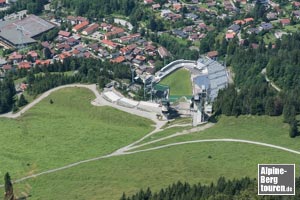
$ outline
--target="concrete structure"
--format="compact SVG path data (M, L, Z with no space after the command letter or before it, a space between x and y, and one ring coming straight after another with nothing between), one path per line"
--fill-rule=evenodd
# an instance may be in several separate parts
M186 60L177 60L170 63L157 72L153 80L154 83L158 83L160 81L165 77L176 70L180 68L184 67L188 69L192 72L193 92L194 98L193 96L192 101L191 112L194 126L206 122L207 118L206 116L212 113L212 103L218 95L218 91L228 86L229 80L228 74L225 66L222 65L218 62L207 57L203 56L196 61Z
M201 71L203 73L195 78L194 79L195 86L194 90L194 94L201 93L202 91L203 85L207 91L207 97L208 101L212 102L217 97L218 93L219 90L225 88L228 84L228 75L225 66L222 65L218 62L213 60L206 57L201 57L197 62L197 69Z
M170 63L164 67L158 72L155 75L154 82L156 82L156 83L163 79L163 78L171 73L176 70L183 67L196 67L197 63L196 61L186 60L180 59L182 60L177 60Z

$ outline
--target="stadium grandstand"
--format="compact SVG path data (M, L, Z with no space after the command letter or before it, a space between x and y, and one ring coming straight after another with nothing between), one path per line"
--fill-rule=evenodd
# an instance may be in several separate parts
M202 88L205 88L207 92L208 98L209 101L213 101L217 97L218 93L219 90L225 88L228 84L228 75L225 66L222 65L218 62L213 60L206 57L201 57L197 62L197 66L196 68L203 72L202 73L202 74L194 78L193 83L194 81L194 94L201 93Z
M209 101L213 101L217 96L219 90L225 88L228 83L228 75L225 67L218 62L207 57L200 57L197 61L185 60L177 60L170 63L164 67L158 72L156 74L154 80L156 84L160 82L163 78L180 68L184 67L190 70L194 74L193 81L193 94L195 95L202 92L201 91L204 87L207 92Z
M54 28L56 26L55 25L37 16L33 15L28 15L28 16L20 20L20 19L8 21L1 21L0 24L0 45L5 47L6 48L16 48L22 45L30 44L36 42L35 38L39 36L43 33L48 31Z
M165 77L176 70L183 67L196 67L197 63L196 61L186 60L180 59L182 60L177 60L170 63L161 69L156 75L154 79L154 82L158 82L162 80Z

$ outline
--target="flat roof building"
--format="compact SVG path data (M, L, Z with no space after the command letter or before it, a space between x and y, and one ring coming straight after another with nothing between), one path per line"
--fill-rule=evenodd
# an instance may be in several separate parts
M1 45L7 47L16 47L19 45L33 43L37 41L33 38L40 35L45 32L49 31L55 27L55 25L37 16L33 15L29 15L29 16L25 18L20 20L2 21L0 23L0 37Z

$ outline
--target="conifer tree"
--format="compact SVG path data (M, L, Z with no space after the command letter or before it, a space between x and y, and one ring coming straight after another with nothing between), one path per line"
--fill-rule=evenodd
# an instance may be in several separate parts
M21 95L18 102L18 107L21 107L27 104L28 102L25 98L23 94L21 94Z
M5 183L5 193L4 200L14 200L13 186L11 180L11 178L8 172L5 175L4 179Z

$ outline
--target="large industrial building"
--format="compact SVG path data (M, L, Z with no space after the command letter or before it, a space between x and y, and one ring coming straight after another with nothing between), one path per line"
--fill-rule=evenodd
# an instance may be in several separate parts
M56 26L55 25L37 16L33 15L29 15L23 19L14 20L10 21L1 21L0 24L0 45L5 47L6 48L16 48L23 45L30 44L36 42L35 37L39 36L43 33L48 31L54 28Z

